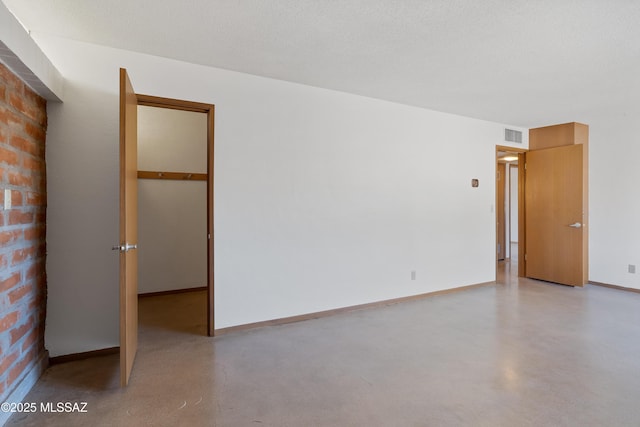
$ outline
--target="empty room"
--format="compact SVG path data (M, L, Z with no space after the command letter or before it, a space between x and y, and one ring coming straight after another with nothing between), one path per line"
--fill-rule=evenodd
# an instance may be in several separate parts
M628 0L546 1L364 1L154 1L1 0L0 13L0 426L143 425L270 426L569 426L638 426L640 386L640 207L635 184L640 182L640 83L640 4Z

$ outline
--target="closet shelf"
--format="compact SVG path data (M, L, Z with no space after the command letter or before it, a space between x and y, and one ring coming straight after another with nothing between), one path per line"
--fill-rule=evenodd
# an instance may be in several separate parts
M207 181L207 174L205 173L174 172L154 171L138 171L137 174L138 179L150 179L173 180L203 181Z

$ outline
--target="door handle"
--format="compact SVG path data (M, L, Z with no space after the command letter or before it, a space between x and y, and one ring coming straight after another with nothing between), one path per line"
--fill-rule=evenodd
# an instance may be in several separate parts
M121 252L127 252L130 250L137 249L137 244L133 244L133 245L127 243L123 245L114 246L113 245L112 250L117 250Z
M575 223L569 225L569 227L576 228L581 228L582 226L583 225L579 222L575 222Z

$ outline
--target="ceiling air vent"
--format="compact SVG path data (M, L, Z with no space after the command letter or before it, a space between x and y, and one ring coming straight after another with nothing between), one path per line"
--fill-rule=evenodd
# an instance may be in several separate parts
M505 141L509 142L518 143L522 143L522 131L521 131L510 129L505 128Z

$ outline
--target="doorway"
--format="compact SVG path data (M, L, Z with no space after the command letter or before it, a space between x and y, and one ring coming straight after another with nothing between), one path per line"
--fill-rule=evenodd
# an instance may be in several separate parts
M151 318L155 326L160 326L157 317L162 314L164 326L173 329L182 324L187 315L194 321L188 328L191 333L206 335L207 233L207 161L207 115L204 113L139 105L137 114L138 118L138 285L139 307L138 313L139 331L143 333ZM177 302L188 296L179 294L189 293L190 303L187 310L179 310ZM174 303L172 310L155 310L161 300Z
M139 269L140 273L139 292L152 295L202 290L206 290L206 335L214 336L213 205L214 105L142 95L138 95L138 137L139 153L138 166L140 226Z
M206 282L207 335L214 336L214 264L213 260L214 240L213 224L214 154L214 113L215 109L214 105L137 94L125 68L119 68L119 129L120 133L119 148L119 180L120 184L119 235L119 243L111 249L119 251L120 327L120 362L121 386L127 387L138 348L138 237L138 190L139 172L137 159L138 127L138 106L157 107L178 110L206 113L207 152L206 159L206 270ZM159 178L165 177L163 171L147 171ZM167 173L167 178L174 178L173 173ZM185 179L190 179L193 175L188 173Z
M572 122L563 124L529 129L529 150L522 150L497 146L496 171L500 160L506 161L510 153L517 154L518 196L518 276L525 277L571 286L584 286L588 281L588 145L589 126L584 124ZM496 186L496 203L501 188ZM500 205L498 211L507 207ZM525 180L525 167L527 176Z
M511 268L517 267L519 277L524 277L524 193L524 157L527 150L504 146L496 146L496 262L508 262Z

